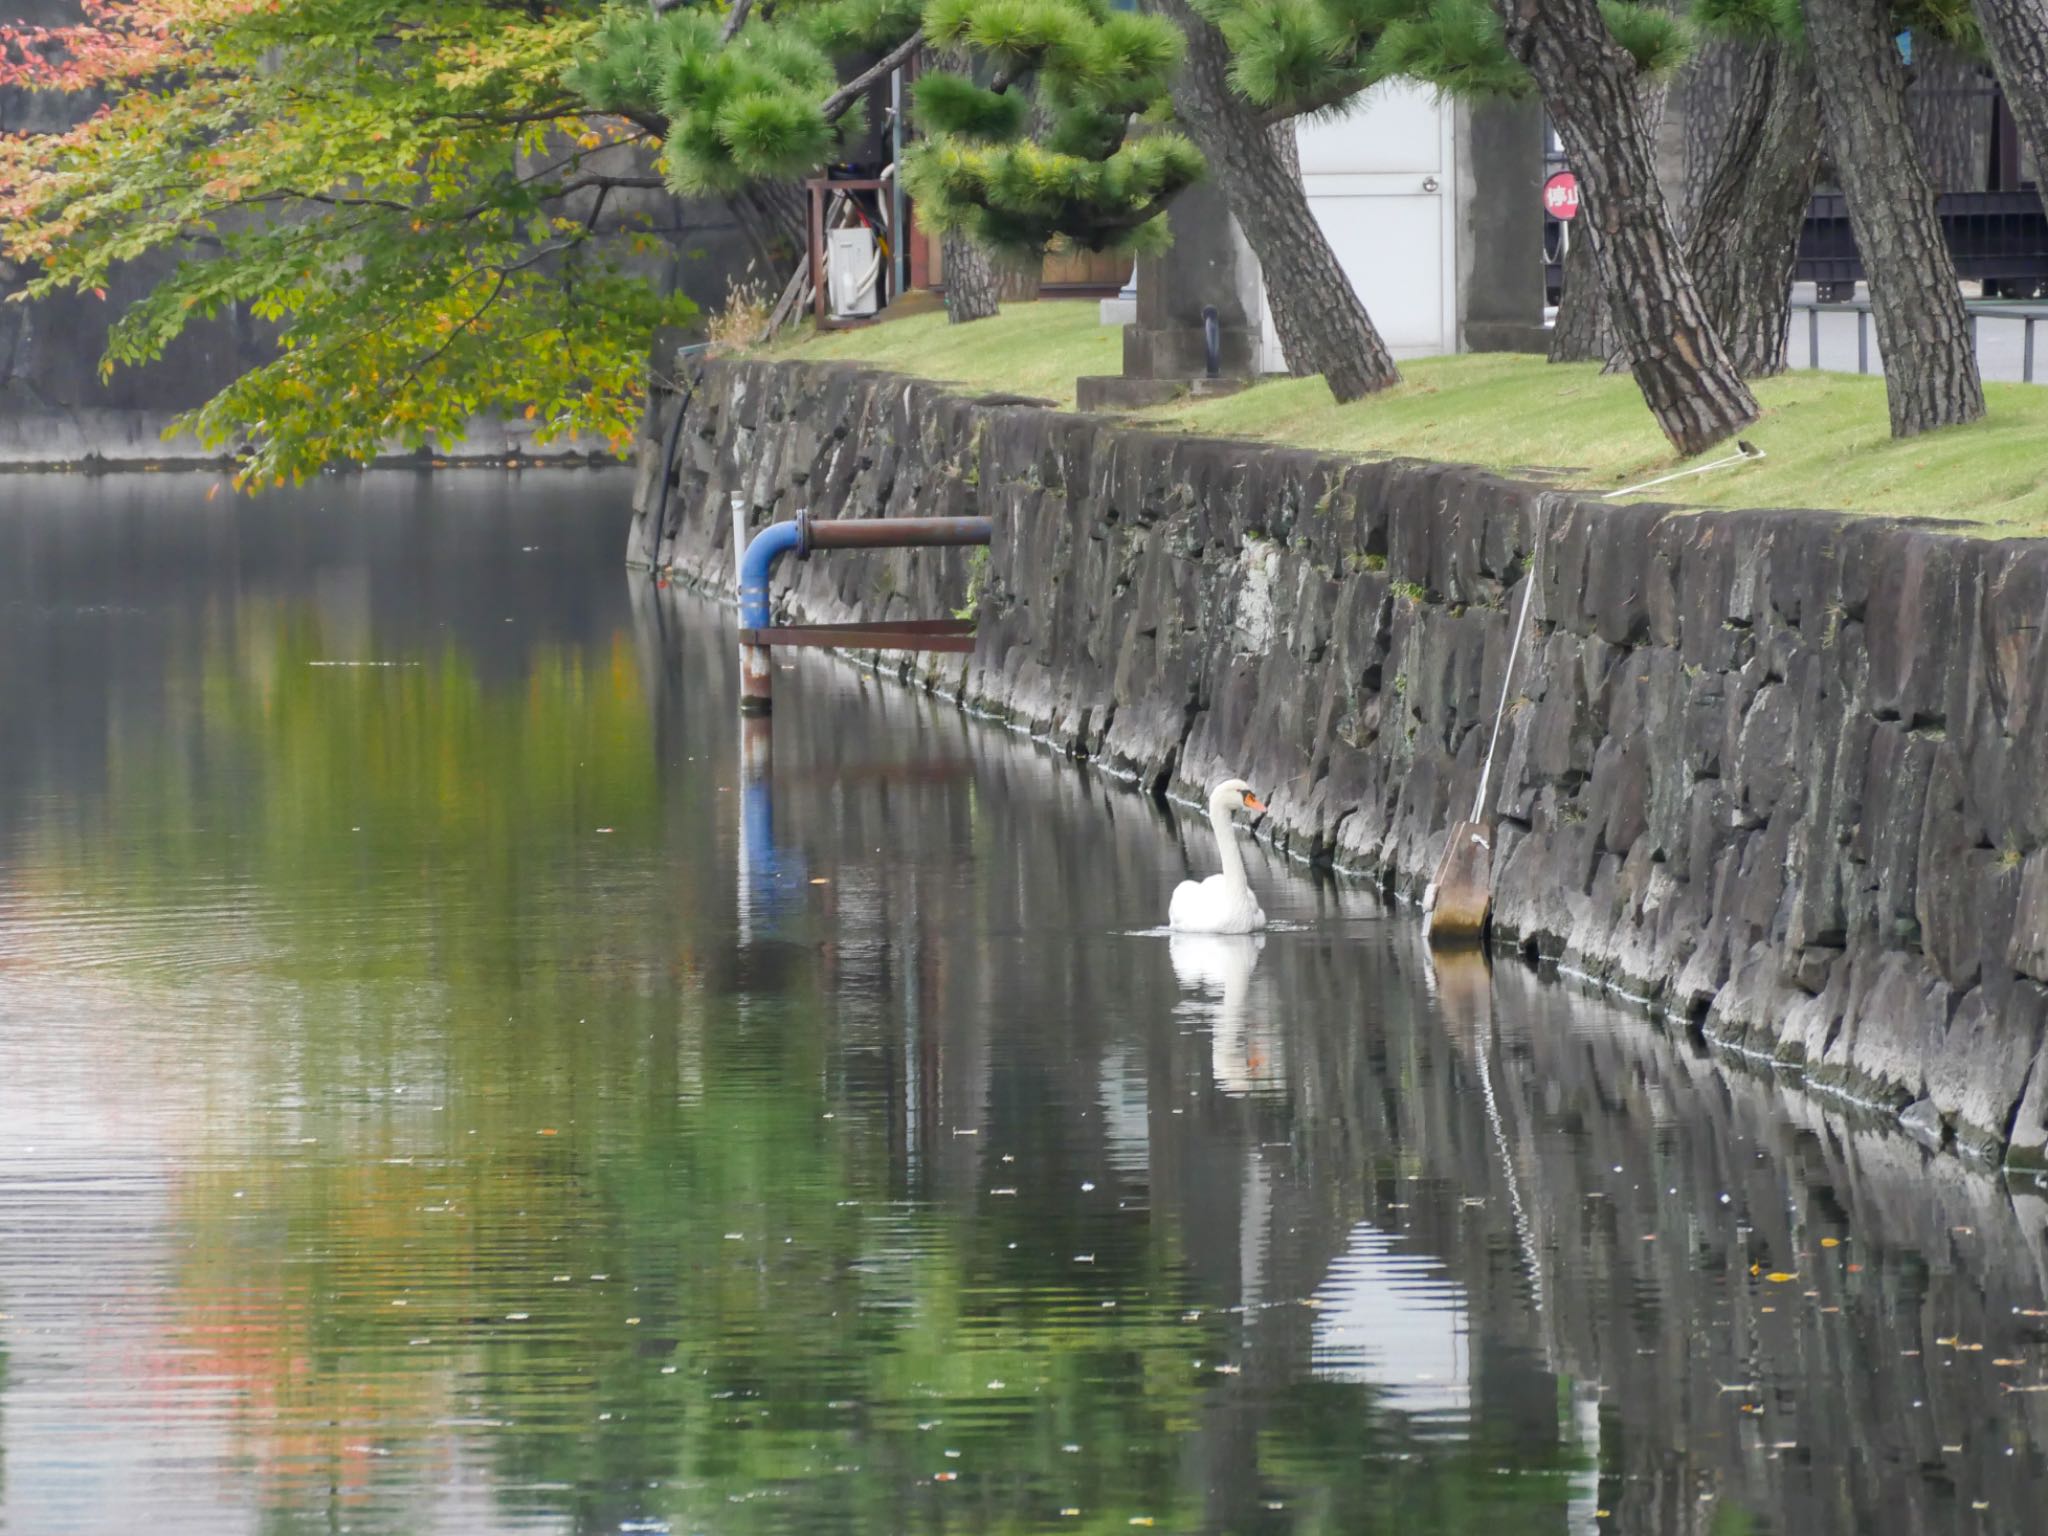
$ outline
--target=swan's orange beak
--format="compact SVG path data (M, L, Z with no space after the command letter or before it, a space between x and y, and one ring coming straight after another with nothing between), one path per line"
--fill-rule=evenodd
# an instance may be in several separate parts
M1251 811L1263 813L1267 810L1266 805L1254 794L1248 791L1243 796L1245 808Z

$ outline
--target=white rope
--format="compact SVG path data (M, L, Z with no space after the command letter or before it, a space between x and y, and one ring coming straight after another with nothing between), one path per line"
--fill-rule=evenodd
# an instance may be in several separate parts
M1703 474L1716 469L1739 463L1758 461L1767 457L1764 451L1745 441L1739 441L1736 453L1708 463L1677 471L1628 487L1604 494L1602 500L1610 500L1633 494L1683 478Z
M1491 738L1483 766L1470 820L1476 822L1481 819L1493 760L1497 749L1505 707L1512 684L1523 634L1526 629L1529 605L1539 578L1544 536L1544 504L1538 502L1530 567L1505 673Z

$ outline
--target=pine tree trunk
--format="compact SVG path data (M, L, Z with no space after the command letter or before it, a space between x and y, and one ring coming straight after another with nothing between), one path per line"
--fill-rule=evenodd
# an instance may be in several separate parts
M947 314L950 323L959 324L995 316L999 309L999 280L995 265L987 251L961 231L949 231L944 234L942 246Z
M1275 327L1291 373L1297 376L1321 375L1337 401L1347 402L1399 382L1399 374L1387 348L1309 208L1291 143L1284 154L1260 114L1228 85L1230 55L1221 34L1180 0L1148 0L1148 7L1174 20L1188 36L1187 55L1171 89L1178 122L1206 157L1210 171L1260 263ZM1282 123L1277 131L1292 134L1292 123Z
M1852 229L1869 285L1875 328L1883 359L1892 432L1897 438L1978 419L1985 413L1983 395L1958 278L1935 211L1934 194L1916 155L1905 108L1903 68L1896 48L1889 0L1802 0L1807 36L1828 38L1830 45L1812 50L1825 124L1849 208Z
M1740 109L1751 65L1762 45L1712 38L1705 40L1682 69L1676 87L1680 97L1684 134L1683 193L1676 220L1682 238L1690 238L1710 181L1722 162L1722 149Z
M1567 247L1562 268L1562 287L1547 354L1549 363L1603 362L1617 350L1611 303L1590 243L1581 227L1588 217L1582 201L1579 217L1566 224Z
M1773 44L1746 46L1740 55L1742 69L1716 145L1700 167L1685 253L1711 320L1744 378L1770 377L1784 370L1794 263L1819 164L1821 136L1818 88L1806 52Z
M2048 0L1976 0L1975 10L1982 27L1999 83L2039 176L2048 176Z
M1715 333L1687 268L1659 182L1652 143L1644 121L1634 63L1606 31L1597 0L1498 0L1510 49L1536 81L1582 186L1582 205L1574 233L1587 238L1613 302L1614 318L1635 379L1660 427L1681 454L1691 456L1732 435L1759 415L1757 404Z
M1991 97L1985 86L1981 64L1955 48L1914 34L1913 60L1906 90L1906 110L1918 156L1936 194L1988 190L1992 113Z
M998 259L996 263L999 299L1003 302L1033 302L1040 298L1043 280L1044 262L1042 256L1036 264L1024 260Z
M802 188L792 181L751 181L727 197L728 204L756 256L766 271L780 275L789 273L804 256L807 225L807 198Z

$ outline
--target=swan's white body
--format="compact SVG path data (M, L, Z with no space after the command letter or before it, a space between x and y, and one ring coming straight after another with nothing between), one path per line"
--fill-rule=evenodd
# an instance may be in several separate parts
M1168 927L1181 933L1244 934L1264 930L1266 918L1249 886L1230 813L1238 809L1264 810L1243 780L1229 780L1216 786L1209 797L1208 810L1223 871L1202 881L1184 881L1175 889L1169 904Z

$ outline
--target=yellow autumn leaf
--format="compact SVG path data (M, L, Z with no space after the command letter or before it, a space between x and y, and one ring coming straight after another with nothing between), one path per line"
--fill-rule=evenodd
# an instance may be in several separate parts
M1779 1271L1772 1272L1765 1277L1770 1283L1779 1284L1791 1282L1797 1278L1795 1274Z

